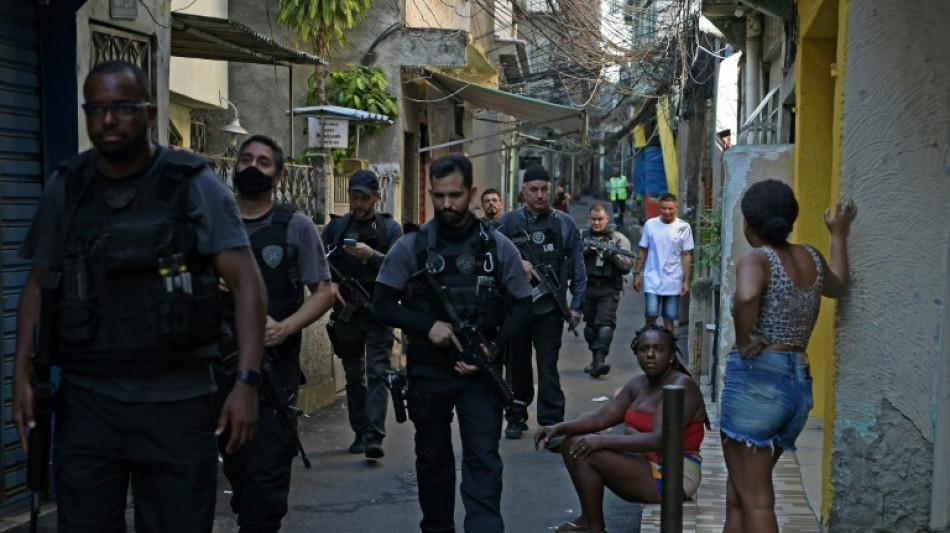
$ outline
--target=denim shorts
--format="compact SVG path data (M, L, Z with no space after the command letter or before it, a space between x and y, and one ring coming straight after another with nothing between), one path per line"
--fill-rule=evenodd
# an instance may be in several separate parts
M647 292L645 294L646 308L645 315L648 317L656 317L660 316L660 311L662 306L662 317L668 320L675 321L679 319L679 311L678 311L680 295L659 295Z
M800 352L765 350L753 358L744 361L736 350L732 350L729 355L723 379L720 413L720 430L726 437L745 443L750 447L769 447L774 451L775 447L790 451L796 450L795 441L805 426L809 411L813 406L812 379L809 374L808 365L799 363Z

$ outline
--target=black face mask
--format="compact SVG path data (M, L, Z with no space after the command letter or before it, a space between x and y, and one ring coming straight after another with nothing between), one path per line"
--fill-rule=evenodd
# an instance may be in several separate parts
M263 192L271 190L273 178L265 174L255 166L251 165L240 171L235 173L233 178L233 182L240 195L244 197L251 197Z

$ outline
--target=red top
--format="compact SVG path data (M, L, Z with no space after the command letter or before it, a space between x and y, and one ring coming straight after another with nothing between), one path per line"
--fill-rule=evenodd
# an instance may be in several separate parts
M685 427L683 443L684 453L698 453L701 447L705 432L704 422L700 421L689 421ZM636 411L628 409L625 415L625 425L638 431L646 433L652 430L654 414ZM642 454L649 460L653 462L661 463L659 452L647 452Z

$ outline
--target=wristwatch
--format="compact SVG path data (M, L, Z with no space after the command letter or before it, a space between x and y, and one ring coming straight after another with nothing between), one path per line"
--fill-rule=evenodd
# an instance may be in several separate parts
M259 387L261 383L262 379L261 373L255 370L247 369L239 370L235 373L235 381L242 381L254 387Z
M634 271L633 274L634 276L638 276L642 273L639 271Z

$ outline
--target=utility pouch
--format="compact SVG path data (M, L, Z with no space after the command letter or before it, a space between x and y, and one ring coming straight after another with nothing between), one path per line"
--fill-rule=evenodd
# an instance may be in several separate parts
M222 320L220 300L217 291L196 290L191 294L181 291L164 292L158 304L158 318L159 332L166 342L174 346L194 348L216 341L220 333ZM197 289L202 280L196 276L195 281Z
M154 269L158 258L165 256L172 247L172 241L175 233L171 221L165 218L135 218L131 220L124 219L111 227L99 237L94 248L94 260L106 274L113 275L141 269Z
M98 324L98 314L95 295L92 294L85 255L77 255L64 260L62 272L60 291L61 296L57 305L57 333L61 342L78 347L90 342L95 338Z

